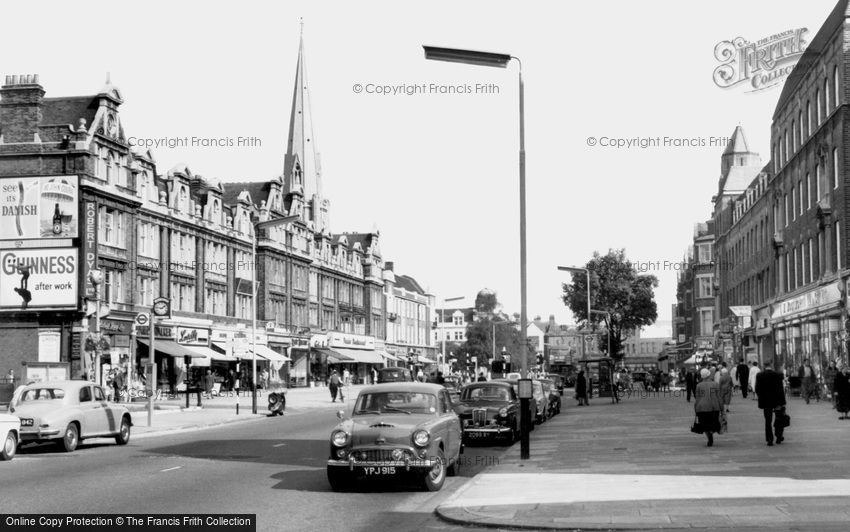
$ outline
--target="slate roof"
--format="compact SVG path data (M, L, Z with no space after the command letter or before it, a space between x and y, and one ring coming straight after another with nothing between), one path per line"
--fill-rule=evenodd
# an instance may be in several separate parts
M223 204L233 204L237 203L238 197L241 192L247 190L249 193L253 202L259 206L263 199L267 201L271 188L270 182L247 182L223 183L224 191L222 198Z
M749 149L746 141L742 127L740 125L736 127L732 137L729 141L723 153L725 155L735 153L748 153Z
M427 294L426 293L415 279L409 276L405 275L395 274L396 286L405 290L423 295Z
M44 98L43 103L41 125L65 125L69 124L76 128L80 118L86 119L86 128L90 127L94 120L98 107L98 98L93 96Z

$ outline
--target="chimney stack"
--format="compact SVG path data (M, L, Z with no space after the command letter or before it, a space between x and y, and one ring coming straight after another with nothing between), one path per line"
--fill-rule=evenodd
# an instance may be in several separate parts
M0 89L0 121L3 125L3 131L4 141L8 143L30 143L37 137L38 129L42 119L43 99L45 92L39 83L38 75L6 75L5 83Z

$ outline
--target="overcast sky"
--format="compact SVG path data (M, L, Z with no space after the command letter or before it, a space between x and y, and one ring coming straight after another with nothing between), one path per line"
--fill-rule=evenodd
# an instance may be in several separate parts
M625 247L631 260L648 264L661 281L656 293L660 319L649 335L669 334L677 271L669 264L680 262L692 237L694 224L710 217L724 145L710 139L730 136L737 124L743 125L750 147L768 161L770 121L781 87L749 93L747 88L720 89L713 81L716 44L740 36L753 42L789 30L807 27L810 41L836 3L832 0L778 0L738 1L478 2L244 2L47 2L39 9L50 16L33 17L32 6L20 1L3 6L4 42L16 44L3 53L2 74L39 74L48 97L94 94L102 87L107 71L124 96L121 118L128 137L257 137L262 145L242 148L154 149L160 173L183 161L193 172L227 181L265 180L281 174L302 16L316 139L322 158L325 197L331 200L330 223L333 232L380 230L384 259L394 261L396 272L411 275L440 299L473 295L484 286L496 291L507 312L519 312L518 143L517 65L513 63L505 70L423 60L422 43L508 53L521 58L526 86L526 119L528 242L528 313L570 322L572 317L560 300L561 282L570 279L555 266L584 264L595 250ZM587 145L589 137L703 139L703 147L613 148ZM427 84L425 94L369 94L370 86ZM471 85L471 94L433 94L430 85ZM476 95L475 84L495 86Z

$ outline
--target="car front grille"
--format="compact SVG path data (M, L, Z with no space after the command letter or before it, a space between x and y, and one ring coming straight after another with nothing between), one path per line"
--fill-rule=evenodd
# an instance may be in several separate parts
M472 413L472 424L478 426L482 426L486 425L487 419L487 409L474 409Z
M356 460L361 461L377 462L388 461L393 461L392 454L392 449L368 449L370 450L356 451L353 453Z

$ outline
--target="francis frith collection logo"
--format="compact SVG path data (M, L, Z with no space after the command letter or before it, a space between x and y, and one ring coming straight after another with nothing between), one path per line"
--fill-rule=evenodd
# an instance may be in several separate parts
M731 88L741 86L750 87L746 92L755 92L779 85L788 77L808 44L804 39L804 35L808 32L807 27L789 30L752 42L742 37L720 42L715 46L714 53L715 57L721 64L715 68L713 75L714 83L721 88Z

